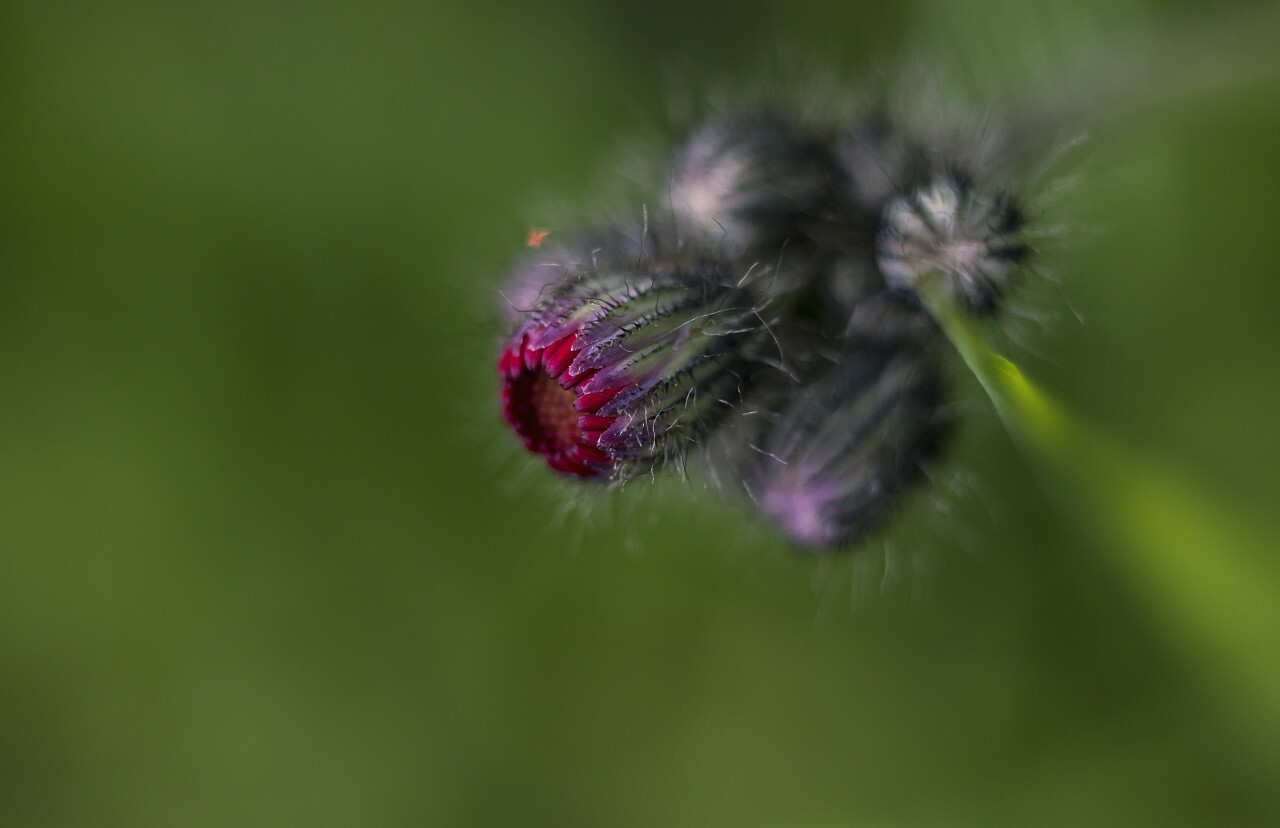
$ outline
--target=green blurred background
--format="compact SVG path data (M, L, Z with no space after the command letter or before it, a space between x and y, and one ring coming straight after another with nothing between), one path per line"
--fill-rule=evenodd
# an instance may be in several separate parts
M1022 459L976 393L955 456L971 486L920 496L884 542L838 560L805 559L699 487L635 485L620 497L584 497L519 456L496 414L494 287L549 199L591 200L623 143L662 134L674 90L768 77L783 49L860 75L919 53L987 88L1027 82L1017 67L1082 63L1097 69L1202 33L1206 44L1177 54L1222 72L1193 95L1157 95L1094 135L1062 168L1081 183L1059 200L1066 232L1051 265L1084 321L1030 326L1030 370L1071 406L1280 538L1274 508L1280 444L1280 232L1276 232L1280 91L1275 70L1249 58L1263 19L1247 5L1135 2L1041 4L666 2L640 4L561 3L553 7L468 3L3 4L0 22L0 825L355 825L636 826L1265 825L1280 822L1280 699L1246 686L1179 644L1184 631L1150 602L1089 531L1098 516L1057 504L1042 470ZM1280 660L1280 629L1256 630L1257 658Z

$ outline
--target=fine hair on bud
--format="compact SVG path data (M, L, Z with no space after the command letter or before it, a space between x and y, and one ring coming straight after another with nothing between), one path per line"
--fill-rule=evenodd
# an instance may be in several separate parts
M557 287L577 274L589 271L617 271L628 268L640 271L671 269L674 258L668 255L651 255L653 251L674 249L667 238L675 233L668 228L646 222L642 225L607 223L566 232L547 232L536 235L537 243L519 257L500 285L499 296L502 313L508 323L514 323L535 310Z

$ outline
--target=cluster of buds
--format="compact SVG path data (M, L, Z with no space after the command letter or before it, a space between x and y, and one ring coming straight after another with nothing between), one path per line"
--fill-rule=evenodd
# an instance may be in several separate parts
M938 456L948 430L939 330L914 293L928 277L955 307L974 313L994 313L1028 256L1023 211L979 150L987 135L949 144L918 132L880 111L816 122L779 108L715 115L688 133L671 154L664 181L653 181L642 226L559 231L517 263L503 291L511 330L498 358L503 416L528 449L561 474L592 481L617 482L710 455L707 445L722 447L711 475L732 480L758 514L799 546L820 551L846 547L880 527Z

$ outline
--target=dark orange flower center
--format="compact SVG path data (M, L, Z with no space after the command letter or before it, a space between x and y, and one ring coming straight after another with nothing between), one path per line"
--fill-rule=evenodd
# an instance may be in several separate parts
M541 435L549 451L564 451L577 444L583 435L578 423L579 414L574 408L575 395L573 391L561 387L558 381L545 373L535 373L532 379L529 390L532 418L537 422L531 423Z
M595 409L618 393L621 388L584 395L561 384L562 374L572 356L573 337L569 336L544 349L527 348L523 339L503 354L498 367L503 380L502 396L504 417L521 438L528 449L543 456L553 469L580 477L603 478L612 474L613 461L597 442L616 417L596 416Z

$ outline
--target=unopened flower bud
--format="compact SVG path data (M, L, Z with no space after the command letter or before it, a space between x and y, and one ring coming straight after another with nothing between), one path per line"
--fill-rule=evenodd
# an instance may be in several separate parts
M761 112L714 119L692 133L675 156L670 187L671 206L685 227L733 254L805 238L837 215L844 186L843 173L827 145L791 119L772 113Z
M747 487L760 513L797 545L816 550L834 549L856 541L876 529L922 472L922 466L932 458L945 424L939 414L940 388L931 360L911 346L854 353L801 391L763 445L753 471L747 475Z
M583 478L622 479L671 458L717 422L738 397L750 367L750 352L764 331L748 297L714 266L699 266L682 272L586 271L573 274L554 289L508 340L499 360L504 416L530 451L540 454L553 469Z
M943 280L943 287L950 299L975 312L991 311L1008 288L1016 268L1029 252L1022 236L1023 224L1019 210L1007 194L976 190L962 175L941 176L925 185L890 200L885 206L877 246L877 263L889 286L899 291L914 292L922 279L934 273Z

